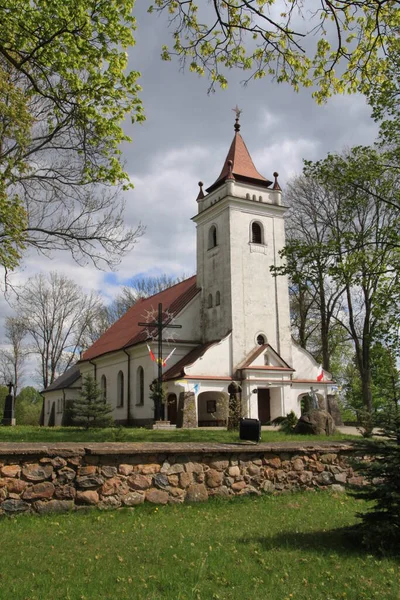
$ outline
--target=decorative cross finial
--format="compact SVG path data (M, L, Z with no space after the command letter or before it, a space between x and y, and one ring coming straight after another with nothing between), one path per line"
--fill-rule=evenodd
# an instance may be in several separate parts
M236 107L232 109L235 112L236 116L234 128L236 132L240 131L240 125L239 120L240 116L243 111L241 109L240 110L236 104Z

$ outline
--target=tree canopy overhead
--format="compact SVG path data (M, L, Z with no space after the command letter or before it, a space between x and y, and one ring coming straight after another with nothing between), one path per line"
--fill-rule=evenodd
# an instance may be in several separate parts
M122 220L121 205L114 193L98 189L99 185L122 186L130 184L121 161L119 144L127 138L120 125L127 114L134 120L143 120L137 72L127 70L127 48L134 44L135 19L131 16L134 1L99 0L5 0L0 8L0 259L3 267L15 268L26 245L32 245L43 252L55 249L68 249L78 261L104 261L111 267L130 246L140 232L125 228Z
M225 87L227 83L227 70L237 66L250 73L248 79L271 76L277 80L289 82L296 90L301 86L316 86L314 95L318 101L323 101L333 93L368 91L372 81L381 83L388 78L388 58L399 46L400 17L397 0L323 0L319 2L299 0L215 0L207 5L189 0L153 0L149 11L168 11L174 38L173 48L163 47L162 57L168 61L173 53L189 63L191 70L201 74L208 72L213 82Z

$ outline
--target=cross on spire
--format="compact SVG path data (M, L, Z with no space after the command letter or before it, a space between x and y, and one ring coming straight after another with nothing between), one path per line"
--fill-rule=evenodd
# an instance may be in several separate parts
M234 128L236 132L239 132L240 130L240 126L239 119L242 112L243 112L241 108L240 110L236 104L235 108L231 109L235 112L236 115Z

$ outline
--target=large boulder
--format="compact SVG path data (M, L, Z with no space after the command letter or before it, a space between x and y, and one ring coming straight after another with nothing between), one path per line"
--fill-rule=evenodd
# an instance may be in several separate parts
M309 434L322 435L320 434L332 435L335 431L335 424L332 417L327 411L314 409L301 416L298 421L294 430L294 433L303 434Z

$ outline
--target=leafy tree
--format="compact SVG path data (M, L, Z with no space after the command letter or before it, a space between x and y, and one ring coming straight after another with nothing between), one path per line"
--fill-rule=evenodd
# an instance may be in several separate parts
M326 246L329 241L329 219L328 212L331 201L329 190L310 177L301 176L295 178L288 184L287 199L290 209L287 221L287 239L283 253L285 260L284 266L277 268L272 267L271 271L277 274L288 273L290 280L291 314L293 331L296 341L304 348L311 352L327 371L331 370L331 355L338 346L339 333L336 317L342 306L343 287L327 276L332 257L326 250Z
M32 386L29 386L22 388L15 401L15 417L18 425L38 425L43 402L43 398L39 392Z
M81 288L66 276L51 272L46 278L42 273L29 279L26 285L16 300L16 308L18 317L25 325L31 344L31 352L37 354L40 360L40 382L43 388L47 388L62 373L78 359L85 332L100 303L98 296L92 292L87 296Z
M128 113L134 121L143 119L136 71L127 72L127 49L134 44L133 31L137 25L131 14L134 0L101 2L90 0L65 1L55 0L23 0L16 5L12 0L5 0L0 7L1 30L0 35L0 264L9 269L17 265L24 250L31 245L44 254L56 248L69 250L78 262L116 264L142 231L141 226L135 231L124 227L122 219L123 207L117 195L108 187L130 185L121 162L119 144L128 139L120 125Z
M14 395L17 396L22 375L22 370L28 351L24 341L27 333L25 324L21 319L8 317L5 323L5 340L9 343L9 348L0 350L0 372L2 379L5 384L12 382L14 385Z
M371 433L373 412L371 366L371 349L377 341L393 344L397 341L398 321L397 308L400 294L398 236L400 214L394 205L399 189L397 179L392 172L383 169L385 157L372 148L356 147L340 155L330 155L324 160L306 165L305 174L325 190L326 197L323 203L315 207L314 212L324 236L320 238L312 232L308 237L301 234L283 252L290 257L289 268L300 256L308 281L327 279L340 293L338 297L342 305L341 309L331 316L344 329L355 350L355 364L360 375L363 405L369 416L366 433ZM389 202L382 203L377 195L384 195Z
M173 50L164 45L162 57L169 61L173 53L190 66L190 70L199 74L207 73L211 79L211 88L216 82L224 88L227 84L227 70L237 67L249 72L248 79L269 76L280 82L289 82L296 90L301 86L317 86L314 95L321 102L333 93L368 91L373 80L379 86L390 79L389 61L391 55L398 46L399 19L397 2L393 0L372 1L366 0L341 0L334 2L322 0L313 12L300 0L279 2L272 0L215 0L207 9L198 3L181 0L154 0L149 12L164 11L168 13L174 40Z
M88 429L91 427L107 427L113 425L113 420L111 416L112 408L110 404L106 403L102 396L101 391L96 381L90 374L83 378L82 391L79 399L73 401L71 411L73 422L77 425L81 425Z

